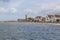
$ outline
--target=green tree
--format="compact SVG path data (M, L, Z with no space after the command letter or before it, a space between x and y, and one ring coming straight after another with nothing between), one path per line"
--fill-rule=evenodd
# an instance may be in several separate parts
M56 22L60 22L59 18L58 20L57 18Z
M35 20L34 22L39 22L39 20Z

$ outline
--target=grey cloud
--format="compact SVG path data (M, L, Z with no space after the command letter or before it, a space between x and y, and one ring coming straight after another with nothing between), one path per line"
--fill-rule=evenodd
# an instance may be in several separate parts
M0 1L5 2L9 2L11 0L0 0Z

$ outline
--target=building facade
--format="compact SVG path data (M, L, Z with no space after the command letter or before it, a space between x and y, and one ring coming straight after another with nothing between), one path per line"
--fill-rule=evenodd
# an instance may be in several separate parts
M37 22L41 22L42 21L42 17L41 16L37 16L37 18L36 16L34 20Z
M60 15L49 15L47 16L45 21L48 22L55 22L60 21Z

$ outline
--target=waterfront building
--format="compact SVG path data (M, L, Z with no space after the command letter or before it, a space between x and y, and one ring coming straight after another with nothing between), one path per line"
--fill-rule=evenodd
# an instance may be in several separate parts
M47 16L45 21L48 22L54 22L54 15L49 15Z
M41 22L42 21L42 17L41 16L37 16L37 18L36 16L34 20L37 22Z
M47 16L45 21L48 22L55 22L60 21L60 15L49 15Z
M45 19L47 18L43 17L42 18L42 22L45 22Z
M55 18L55 22L60 22L60 15L55 15L54 18Z
M26 19L28 20L26 21L30 22L34 22L34 18L30 18L32 17Z
M26 22L26 19L19 19L16 21L21 22Z

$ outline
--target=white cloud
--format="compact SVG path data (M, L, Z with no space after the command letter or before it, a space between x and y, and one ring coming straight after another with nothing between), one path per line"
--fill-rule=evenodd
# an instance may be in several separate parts
M41 10L60 10L60 3L49 3L41 5Z
M24 13L27 13L28 14L28 13L33 13L33 14L52 14L52 13L55 14L55 12L57 13L56 11L59 11L60 10L60 6L59 3L43 3L43 4L40 4L40 3L32 7L29 7L28 8L24 10ZM54 13L53 12L54 12Z
M32 5L27 7L26 2L27 0L26 1L25 0L10 0L10 1L7 6L8 6L8 11L6 11L7 9L3 8L2 9L0 8L0 12L4 11L4 12L11 12L11 13L16 13L17 11L21 9L19 9L17 10L17 8L21 8L22 7L23 8L23 6L20 7L20 5L23 5L28 8L23 10L23 11L18 11L22 13L24 11L25 13L34 13L36 14L41 12L44 11L45 12L44 10L52 10L55 11L55 10L60 10L60 5L58 5L59 3L56 2L55 4L53 1L52 3L50 2L50 3L37 3L37 1L36 0L33 0L33 1L29 2L30 4L29 5L31 4ZM30 3L33 2L33 4ZM24 1L25 1L25 2ZM28 2L27 2L28 3ZM25 4L24 4L25 3ZM33 5L33 6L32 6ZM46 12L47 12L47 11Z
M0 13L16 13L17 11L17 9L16 8L12 8L8 9L3 7L0 7Z
M60 10L60 5L58 5L54 7L53 10L58 10L56 11Z
M17 9L15 8L10 8L10 12L12 13L16 13L17 11Z
M5 7L0 7L0 13L4 13L7 12L7 9L3 8Z
M24 12L28 13L32 13L32 9L25 9Z
M31 12L35 13L46 12L48 12L49 9L50 10L49 13L51 11L52 12L56 10L56 11L60 10L60 6L59 3L44 3L40 5L37 4L37 6L29 8L34 11ZM46 10L47 10L47 11L46 11Z

